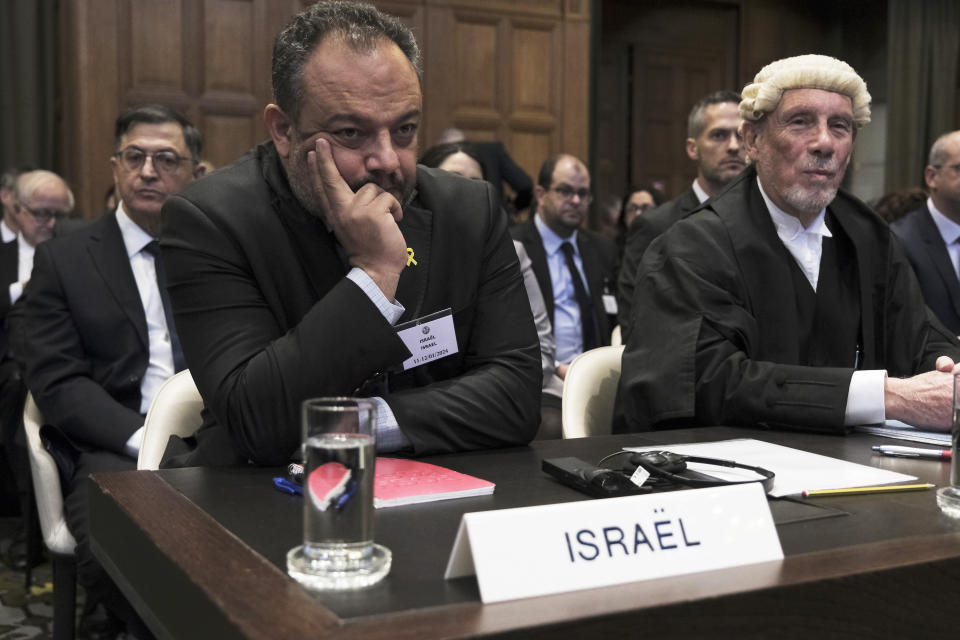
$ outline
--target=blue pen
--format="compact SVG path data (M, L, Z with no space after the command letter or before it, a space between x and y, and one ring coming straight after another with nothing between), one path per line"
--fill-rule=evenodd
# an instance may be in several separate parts
M274 477L273 480L274 486L280 491L292 495L302 495L302 487L299 485L283 477Z

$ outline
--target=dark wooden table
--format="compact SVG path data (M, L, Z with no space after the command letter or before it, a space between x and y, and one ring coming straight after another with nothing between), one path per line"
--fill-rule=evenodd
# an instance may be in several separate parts
M91 493L92 549L159 638L332 638L339 639L500 637L541 638L647 637L656 638L764 638L957 637L954 609L960 592L960 523L940 514L933 491L817 499L831 511L770 501L786 559L777 562L488 605L481 604L475 578L444 581L443 573L462 513L579 500L583 497L540 472L540 459L572 455L594 462L623 446L749 437L919 476L940 486L948 483L949 463L872 456L870 445L890 441L863 435L842 437L717 427L575 440L534 442L530 447L433 457L429 461L496 482L496 492L489 496L377 510L376 539L393 551L393 568L386 581L369 589L345 594L313 594L285 574L285 552L302 541L302 499L277 492L269 482L276 469L195 469L97 474Z

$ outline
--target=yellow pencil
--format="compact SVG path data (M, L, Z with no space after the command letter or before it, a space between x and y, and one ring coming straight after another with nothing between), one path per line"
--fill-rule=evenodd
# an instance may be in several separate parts
M894 492L919 491L934 488L936 485L928 483L921 483L919 484L889 485L834 489L812 490L804 490L801 494L803 498L810 497L831 496L881 493Z

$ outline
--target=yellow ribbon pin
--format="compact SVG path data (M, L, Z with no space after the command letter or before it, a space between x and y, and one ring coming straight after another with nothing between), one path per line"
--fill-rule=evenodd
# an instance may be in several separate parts
M415 267L418 263L414 258L414 250L409 247L406 249L408 256L406 266L411 266L411 264Z

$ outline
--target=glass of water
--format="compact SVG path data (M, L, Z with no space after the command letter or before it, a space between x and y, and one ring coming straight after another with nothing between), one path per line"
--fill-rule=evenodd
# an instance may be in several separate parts
M374 484L376 406L373 400L364 398L333 397L306 400L302 406L304 473L303 485L304 503L304 543L290 550L287 555L288 574L308 588L323 590L356 589L374 584L389 574L392 553L384 547L373 542L374 534L373 488Z
M937 502L943 513L955 518L960 518L960 449L960 411L960 373L954 375L952 438L952 454L951 463L950 486L937 489Z

